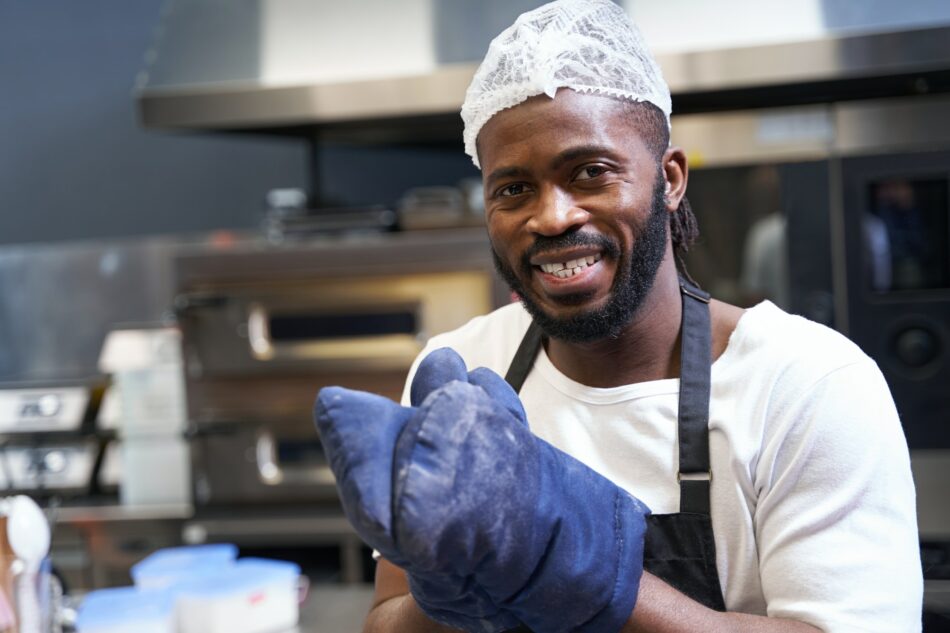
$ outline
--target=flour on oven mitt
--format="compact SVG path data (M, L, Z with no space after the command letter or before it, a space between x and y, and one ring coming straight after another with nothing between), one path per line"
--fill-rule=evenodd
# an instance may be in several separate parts
M444 378L456 378L440 386L439 369L463 363L453 351L437 350L421 363L410 393L414 404L421 404L418 414L398 440L395 453L394 512L393 529L397 548L417 569L437 571L472 579L500 606L536 632L578 631L603 633L620 630L634 608L641 578L646 506L600 474L530 433L519 397L500 376L484 368L469 373L467 382L457 379L458 370L446 371Z
M470 631L497 631L523 622L536 631L618 631L633 610L641 577L645 506L594 471L531 434L517 396L499 376L482 368L466 374L463 363L449 350L438 350L420 364L410 396L417 407L403 408L382 398L336 388L323 390L317 400L317 419L347 514L362 537L390 560L406 570L416 602L434 619Z
M518 625L513 615L501 612L484 590L474 585L473 580L431 570L423 574L397 548L392 535L392 488L394 469L399 467L392 460L397 439L411 425L420 423L418 408L403 407L381 396L335 387L320 390L315 407L315 417L323 445L335 477L345 514L363 540L376 549L388 560L407 571L413 592L421 606L433 619L467 631L483 633L497 633ZM457 378L466 379L465 366L461 363Z
M518 627L520 623L511 613L497 612L497 607L484 590L475 584L473 577L435 571L425 573L411 572L407 574L412 594L423 611L432 619L468 631L504 631ZM410 387L410 402L413 407L420 407L428 395L452 381L467 382L478 384L486 380L484 372L488 374L487 381L502 380L496 374L482 368L467 373L465 364L461 357L451 349L443 348L430 353L420 364ZM397 454L409 453L418 436L418 429L425 417L421 415L400 437L401 444L397 445ZM516 394L509 389L510 395L501 402L521 419L525 419L523 408ZM465 621L459 618L460 611L470 616L479 613L478 621ZM403 494L401 489L393 497ZM490 613L493 608L497 613ZM402 463L406 460L396 460Z
M338 387L328 387L320 390L315 406L315 418L321 442L329 462L347 518L365 542L376 549L387 559L399 564L398 554L392 542L391 529L393 450L398 436L415 413L413 409L402 407L382 396Z

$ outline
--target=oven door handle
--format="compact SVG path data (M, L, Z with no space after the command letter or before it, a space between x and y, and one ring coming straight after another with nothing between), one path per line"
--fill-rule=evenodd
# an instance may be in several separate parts
M247 334L252 354L258 360L272 360L276 354L270 335L269 316L265 307L258 303L251 303L248 308L247 325Z
M281 464L279 455L278 442L271 431L265 429L258 433L254 452L259 480L266 485L277 486L283 484L324 484L335 485L335 479L328 464L313 464L306 466L296 466L292 465L288 468Z
M180 317L185 315L190 312L205 309L219 309L227 306L230 300L226 295L215 293L183 293L174 297L172 303L172 308L176 315Z
M260 480L267 485L278 485L283 482L284 474L280 466L278 458L277 445L273 434L267 431L263 431L258 434L255 449L256 464Z

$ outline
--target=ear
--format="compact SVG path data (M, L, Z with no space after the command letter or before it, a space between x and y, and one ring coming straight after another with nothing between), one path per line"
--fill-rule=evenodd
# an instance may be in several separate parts
M681 201L685 195L688 177L688 168L686 156L683 150L678 147L670 147L665 151L662 161L665 186L664 200L668 212L673 213L677 210Z

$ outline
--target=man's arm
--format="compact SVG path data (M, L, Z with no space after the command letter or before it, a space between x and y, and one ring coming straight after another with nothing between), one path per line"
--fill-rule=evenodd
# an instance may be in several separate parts
M820 633L817 629L803 622L738 613L723 613L715 611L691 599L651 574L644 572L640 585L639 596L631 618L621 633L793 633Z
M735 613L719 613L692 600L649 573L643 573L637 605L622 633L745 633L818 633L814 627L800 622ZM375 599L364 628L364 633L450 633L458 630L442 626L428 619L416 604L409 592L408 582L403 571L382 558L377 566Z
M430 620L422 611L411 596L408 581L403 570L384 559L379 559L376 572L374 601L363 628L364 633L452 633L458 631Z

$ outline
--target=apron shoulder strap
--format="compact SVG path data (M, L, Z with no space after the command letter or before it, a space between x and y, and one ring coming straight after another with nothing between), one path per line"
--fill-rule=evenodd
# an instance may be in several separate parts
M542 334L541 328L532 320L516 352L505 376L505 380L509 383L516 392L520 391L533 365L541 346Z
M710 395L711 347L711 336L708 294L681 279L682 311L680 388L678 412L679 452L679 471L677 475L681 493L680 511L708 515L710 511L710 469L708 419Z
M679 455L679 471L677 475L681 493L680 511L708 515L710 511L710 483L711 479L708 430L710 393L711 349L711 336L709 306L709 294L681 279L682 308L680 389L678 415ZM519 393L540 350L543 333L540 328L532 321L525 334L506 373L505 380Z

